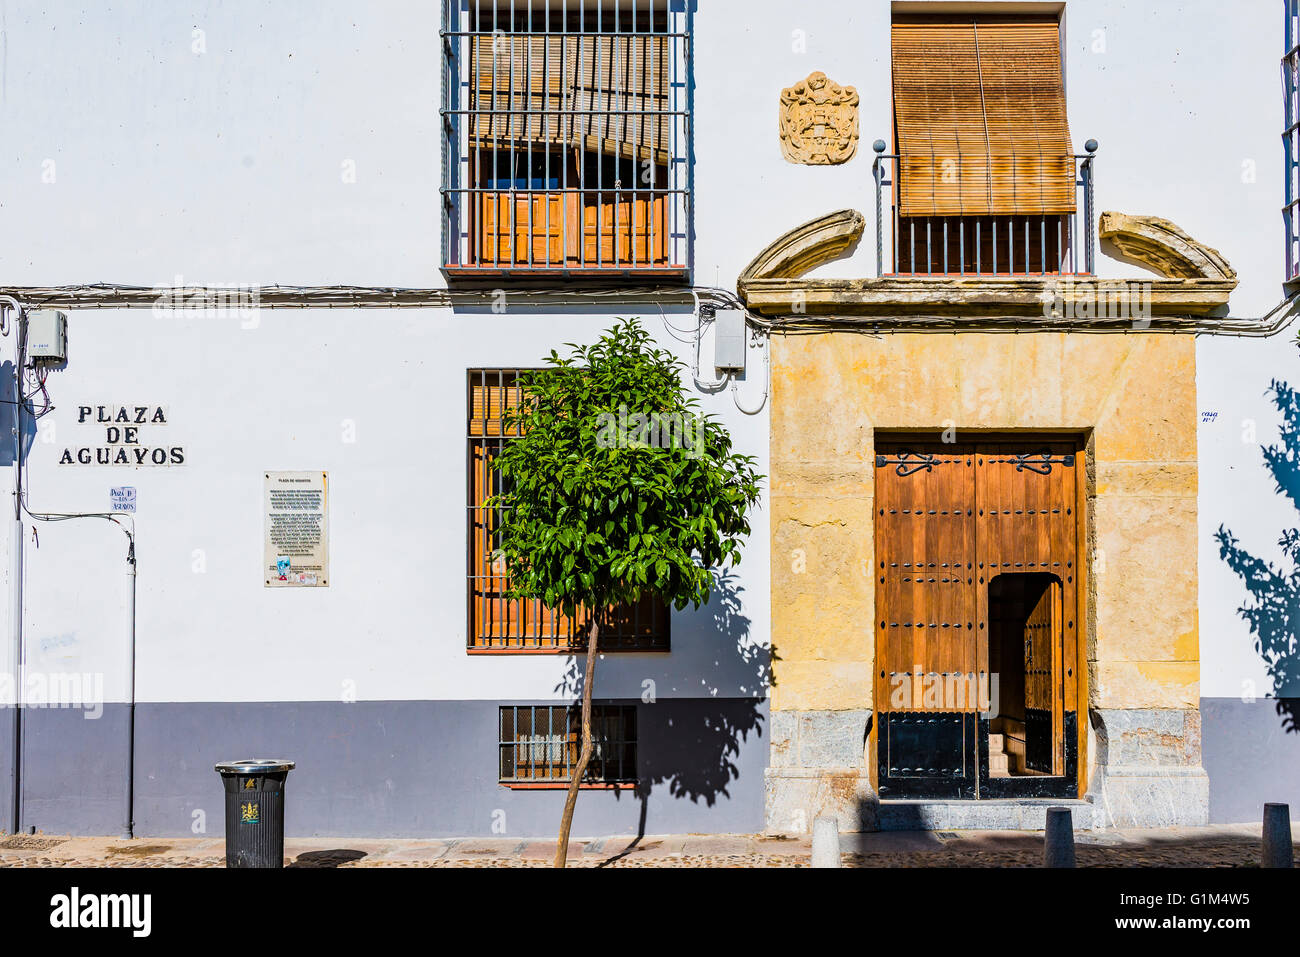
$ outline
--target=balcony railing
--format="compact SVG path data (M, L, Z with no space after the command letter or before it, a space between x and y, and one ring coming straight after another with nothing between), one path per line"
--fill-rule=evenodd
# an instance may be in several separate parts
M562 275L626 273L687 273L691 264L690 193L690 15L687 6L663 0L531 0L447 0L444 8L442 140L443 268L451 275L515 272L545 272Z
M886 143L877 139L872 170L876 190L877 276L994 276L1093 275L1094 266L1093 164L1098 143L1090 139L1085 145L1086 153L1074 155L1076 210L1062 214L900 216L896 184L899 155L885 153ZM886 232L885 202L888 202L888 227Z

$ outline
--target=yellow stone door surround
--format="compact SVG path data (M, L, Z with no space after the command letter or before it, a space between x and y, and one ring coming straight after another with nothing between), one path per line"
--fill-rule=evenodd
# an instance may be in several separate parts
M876 436L901 432L968 441L985 434L1070 434L1086 441L1085 551L1086 749L1079 754L1100 824L1195 823L1206 814L1206 780L1200 767L1197 608L1197 462L1194 318L1222 307L1236 277L1224 260L1165 221L1105 214L1102 226L1123 234L1123 255L1183 275L1150 282L1147 321L1059 327L1043 309L1050 277L998 280L922 280L805 280L802 273L849 248L863 225L860 215L847 210L819 227L793 229L757 257L740 281L740 293L751 310L771 317L771 536L773 665L771 766L768 771L768 828L781 832L820 813L835 813L849 828L870 827L873 759L870 729L875 616L873 514ZM1024 311L1023 321L990 328L990 297L1008 297L1004 320ZM817 324L817 317L870 316L866 325ZM782 312L781 298L808 311Z

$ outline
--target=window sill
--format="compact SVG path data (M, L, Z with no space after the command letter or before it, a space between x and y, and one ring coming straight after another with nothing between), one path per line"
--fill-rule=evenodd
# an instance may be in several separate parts
M586 647L579 646L566 648L467 648L466 653L470 656L517 656L540 655L563 656L586 655ZM606 654L629 655L637 654L648 655L668 655L672 652L670 648L603 647L598 644L598 653L602 655Z
M499 786L513 790L568 790L570 782L557 781L553 782L499 782ZM592 783L579 785L579 790L631 790L637 787L636 782L620 782L618 783Z
M660 266L621 264L598 266L576 267L540 265L530 266L526 264L506 265L488 263L480 265L444 266L440 269L448 281L481 279L485 278L546 279L556 280L587 279L591 280L639 277L671 278L686 280L689 276L689 268L684 265L664 265Z

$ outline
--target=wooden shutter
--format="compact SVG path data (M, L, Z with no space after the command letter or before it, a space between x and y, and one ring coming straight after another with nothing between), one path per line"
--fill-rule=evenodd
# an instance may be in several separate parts
M899 211L901 216L1064 214L1075 210L1075 178L1073 152L1066 115L1058 23L1045 20L976 20L895 22L892 33L894 109L899 158L897 175Z
M472 139L479 145L506 148L512 143L539 143L560 144L572 140L561 121L572 106L573 63L565 58L574 43L563 36L527 35L501 33L493 36L473 38L471 70L472 79L470 128Z
M504 442L520 434L516 428L504 425L505 411L518 407L523 394L516 371L482 370L469 373L469 517L470 647L504 650L537 649L565 644L581 633L581 624L537 601L505 597L509 581L503 561L494 558L497 510L484 506L488 498L501 491L501 478L493 463Z

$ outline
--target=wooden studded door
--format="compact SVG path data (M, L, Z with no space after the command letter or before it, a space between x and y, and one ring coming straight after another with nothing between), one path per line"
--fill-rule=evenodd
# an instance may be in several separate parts
M1067 797L1077 794L1077 480L1082 457L1075 442L1052 440L960 444L878 443L876 463L876 705L877 785L881 797L985 798L1000 797Z
M960 450L951 445L913 445L881 449L876 461L877 669L874 681L877 707L878 789L882 796L976 797L977 771L977 702L947 694L949 678L964 678L977 670L978 646L975 625L979 607L974 570L976 537L974 449Z

